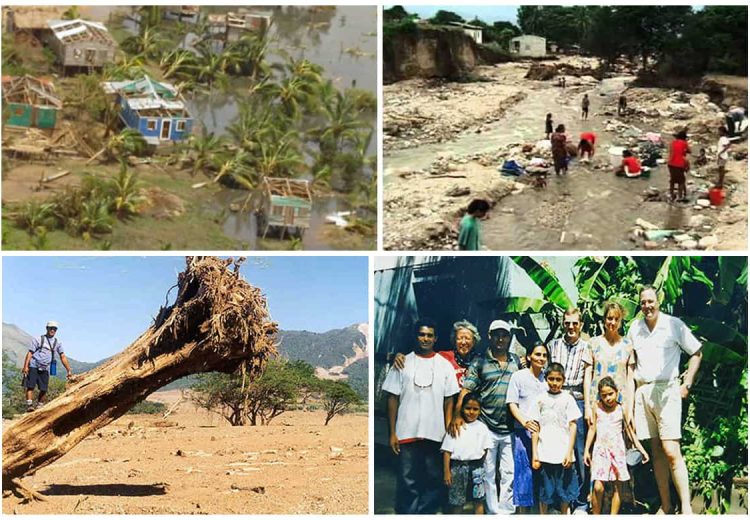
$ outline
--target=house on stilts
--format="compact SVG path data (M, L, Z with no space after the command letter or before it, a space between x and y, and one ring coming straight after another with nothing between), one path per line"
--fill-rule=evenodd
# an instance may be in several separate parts
M100 70L107 65L114 62L118 46L105 26L101 23L78 19L73 20L51 20L47 22L51 31L45 37L46 43L57 56L57 61L64 75L70 72Z

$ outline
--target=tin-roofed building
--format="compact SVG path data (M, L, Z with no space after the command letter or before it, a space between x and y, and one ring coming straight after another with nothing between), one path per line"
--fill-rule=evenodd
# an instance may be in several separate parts
M114 62L117 49L117 44L103 24L80 19L74 20L51 20L47 22L52 32L47 39L47 43L57 56L59 64L65 74L69 69L82 68L88 69L95 68L101 68L110 63Z
M127 127L138 130L149 144L156 145L172 141L180 141L188 137L192 130L193 121L181 97L174 86L170 84L158 82L145 75L142 79L101 83L106 93L115 95L120 108L120 118Z

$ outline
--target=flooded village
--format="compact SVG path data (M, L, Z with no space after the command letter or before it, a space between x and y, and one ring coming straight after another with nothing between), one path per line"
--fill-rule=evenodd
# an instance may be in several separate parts
M657 7L640 8L520 6L513 22L463 18L444 6L430 19L398 6L384 11L384 248L394 250L458 250L458 226L472 199L486 199L493 207L481 223L481 249L493 250L745 249L747 232L747 44L747 8L740 6L656 14ZM671 143L682 129L687 131L690 154L686 180L687 196L672 201L668 163ZM655 45L640 52L629 37L648 42L650 35L626 30L643 26L638 18L682 19L680 29L653 26ZM564 124L567 173L555 174L550 134ZM625 150L650 168L636 178L615 176ZM717 147L721 128L731 131L725 176L719 181ZM585 134L594 134L596 141L592 157L581 158L579 144ZM582 115L583 97L587 97L587 118ZM545 128L547 114L551 114L553 129ZM724 46L720 41L738 41L737 46ZM710 33L699 39L698 26ZM689 42L703 41L702 49Z
M2 154L2 243L4 249L113 249L117 250L212 249L282 250L287 249L375 249L376 239L377 168L376 159L376 7L345 6L223 7L219 6L15 6L3 8L2 73L3 111Z

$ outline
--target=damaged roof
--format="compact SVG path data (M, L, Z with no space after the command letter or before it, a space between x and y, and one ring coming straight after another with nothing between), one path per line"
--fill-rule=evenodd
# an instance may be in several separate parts
M109 94L118 94L127 100L129 106L135 110L140 110L164 108L170 110L186 110L185 105L178 93L176 88L170 84L157 82L147 75L137 80L131 80L107 82L103 82L102 86L105 92Z
M51 106L61 110L63 105L61 100L56 95L54 87L50 81L38 78L28 75L18 77L2 76L2 90L3 100L8 103L18 103L36 106Z
M51 20L47 22L48 25L58 39L65 44L81 41L95 41L116 47L117 45L104 24L81 19L75 20Z

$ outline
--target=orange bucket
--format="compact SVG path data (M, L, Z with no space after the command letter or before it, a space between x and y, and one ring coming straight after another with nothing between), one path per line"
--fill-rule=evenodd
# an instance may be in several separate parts
M720 206L723 202L726 196L725 191L721 188L715 187L710 189L708 193L708 197L710 202L713 206Z

